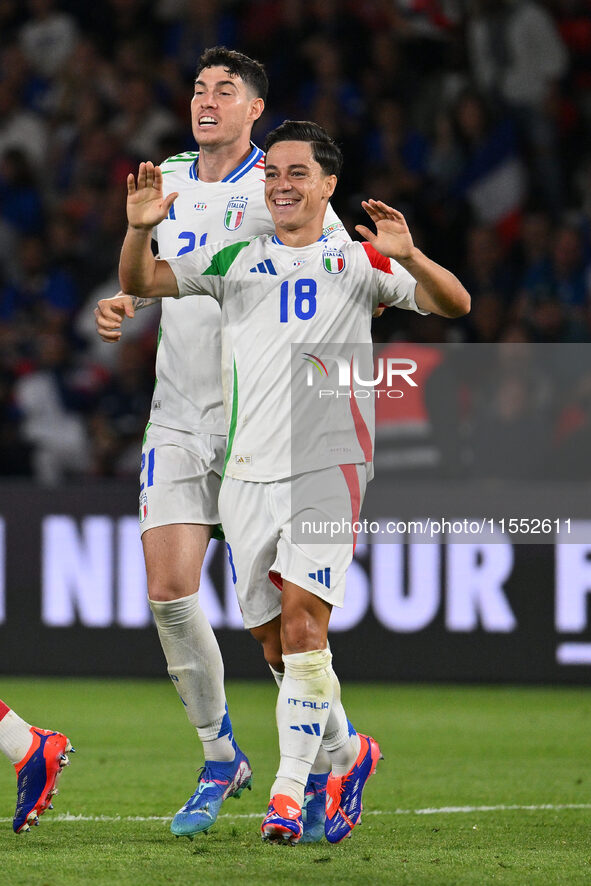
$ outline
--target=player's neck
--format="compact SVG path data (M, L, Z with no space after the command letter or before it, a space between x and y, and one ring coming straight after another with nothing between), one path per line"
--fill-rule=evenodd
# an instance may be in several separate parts
M238 142L213 148L208 146L200 147L198 161L198 176L201 181L208 182L217 182L221 181L242 163L248 156L253 149L249 139Z
M284 245L297 248L306 246L315 243L322 237L323 231L323 225L322 218L295 230L288 230L277 225L275 232L276 236Z

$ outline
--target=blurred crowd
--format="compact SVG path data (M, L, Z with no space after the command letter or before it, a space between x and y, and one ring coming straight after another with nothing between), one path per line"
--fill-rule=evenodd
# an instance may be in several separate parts
M345 167L333 204L351 233L362 219L361 200L373 195L404 211L418 246L458 275L473 297L470 316L453 322L387 312L374 324L377 341L591 343L591 0L283 0L0 0L0 476L32 476L49 485L68 477L135 475L152 392L159 309L141 311L118 346L102 344L95 334L92 310L98 298L117 292L117 261L125 229L125 178L139 162L193 149L189 112L196 61L204 48L222 43L264 61L271 81L267 111L253 134L257 143L285 117L321 122L344 149Z

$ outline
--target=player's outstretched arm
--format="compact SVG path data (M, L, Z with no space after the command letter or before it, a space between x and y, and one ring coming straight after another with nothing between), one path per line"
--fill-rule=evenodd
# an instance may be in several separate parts
M150 162L140 164L136 181L132 173L127 178L127 205L128 227L121 253L119 268L120 284L124 292L132 292L137 296L143 298L178 296L178 290L175 277L166 261L156 260L151 251L151 229L166 217L178 193L163 197L161 169Z
M381 254L395 260L404 267L417 281L415 299L419 308L450 318L459 317L468 313L470 309L470 296L457 278L451 272L429 259L414 244L406 221L402 213L382 202L373 200L363 201L362 205L376 226L375 233L365 226L361 225L356 226L356 230Z

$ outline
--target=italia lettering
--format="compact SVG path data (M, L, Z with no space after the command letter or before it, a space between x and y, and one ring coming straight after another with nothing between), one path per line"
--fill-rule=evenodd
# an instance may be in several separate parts
M288 700L288 704L292 704L295 706L300 705L305 708L310 708L318 710L329 708L329 702L323 702L319 703L314 701L304 700L295 699L290 697Z

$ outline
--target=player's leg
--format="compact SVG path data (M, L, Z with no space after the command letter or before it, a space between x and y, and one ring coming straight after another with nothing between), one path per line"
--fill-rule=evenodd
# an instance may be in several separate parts
M302 809L303 830L300 842L318 842L324 837L325 825L325 803L327 779L331 768L331 758L321 745L312 766L304 790L304 799ZM252 634L262 646L265 657L279 690L284 676L284 667L281 643L281 615L270 622L250 630Z
M211 526L195 524L174 524L152 528L142 534L142 539L147 575L149 600L168 667L168 672L183 703L189 720L196 729L203 746L205 759L229 762L234 755L230 725L225 711L224 672L221 653L213 631L200 605L198 592L201 569L211 533Z
M318 628L322 635L320 649L326 648L326 629L321 619L313 625L314 615L307 601L316 598L330 610L332 605L343 606L346 571L352 559L354 541L324 543L299 537L295 519L290 517L283 526L275 567L283 575L282 624L282 643L286 664L290 654L306 636L315 643L319 641ZM340 685L329 661L331 684L331 701L321 744L332 760L332 773L327 782L327 812L334 802L336 781L344 799L338 805L338 818L326 822L326 835L333 842L341 838L342 825L345 821L349 833L358 820L361 807L361 792L366 781L375 768L373 742L369 756L366 750L371 744L364 736L358 736L347 717L340 698ZM312 525L339 520L344 515L355 515L353 500L361 502L365 486L365 467L352 465L350 469L330 468L296 478L289 484L289 509ZM353 780L357 785L356 795L349 797ZM359 773L360 778L351 780L352 772ZM367 773L367 758L372 765ZM365 764L360 768L360 754ZM279 724L280 734L286 729ZM321 613L316 605L313 612Z
M149 599L171 679L203 746L205 765L194 793L173 819L171 830L177 835L191 836L210 827L214 823L222 803L228 796L239 796L243 788L250 785L251 772L248 760L235 743L225 698L223 661L215 635L200 605L198 591L202 566L214 523L219 522L217 501L224 440L205 435L193 435L151 426L144 442L140 514Z
M281 638L284 670L277 701L276 712L280 750L280 765L272 787L269 809L262 825L262 835L267 840L296 842L301 838L303 830L302 813L307 782L321 744L332 700L331 658L326 639L331 607L323 600L290 582L284 581L282 595Z
M69 763L67 753L74 750L65 735L31 726L0 700L0 750L15 767L17 778L17 800L13 824L13 828L16 833L28 831L32 823L39 824L38 819L51 805L52 797L57 793L56 782L63 767Z
M170 830L177 836L192 836L210 828L214 823L224 800L231 796L240 796L244 787L249 787L252 774L248 760L235 743L225 698L223 661L215 635L200 605L198 590L200 574L212 527L198 524L175 524L150 529L142 534L148 582L148 593L169 674L184 706L189 720L195 728L203 747L205 765L200 773L196 790L174 817Z

